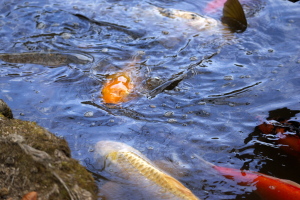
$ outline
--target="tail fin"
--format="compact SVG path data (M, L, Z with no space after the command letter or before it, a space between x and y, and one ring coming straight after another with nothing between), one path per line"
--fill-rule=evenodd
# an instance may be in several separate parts
M240 33L245 31L247 27L247 22L244 11L239 1L237 0L227 0L224 5L223 12L222 22L228 25L231 30L231 31L236 32L240 32Z

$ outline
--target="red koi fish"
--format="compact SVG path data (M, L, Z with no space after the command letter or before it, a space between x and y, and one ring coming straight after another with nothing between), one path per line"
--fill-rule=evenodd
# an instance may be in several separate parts
M283 135L280 135L278 140L277 143L283 145L279 147L282 149L287 153L296 157L299 159L300 159L300 137L296 135L285 134L281 134Z
M273 120L265 122L257 127L264 134L270 134L274 135L278 138L276 141L276 143L281 145L280 148L285 151L285 152L298 158L300 158L300 138L296 130L298 130L299 122L291 121L280 121Z
M232 180L236 181L239 185L246 186L252 185L256 187L255 192L264 200L285 200L283 199L292 200L300 200L300 185L292 181L277 178L256 172L249 171L245 170L241 171L241 170L223 167L213 165L213 168L225 177Z

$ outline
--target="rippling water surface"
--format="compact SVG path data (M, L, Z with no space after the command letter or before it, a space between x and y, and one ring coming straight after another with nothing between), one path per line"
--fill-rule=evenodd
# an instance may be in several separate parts
M206 15L219 20L222 11L204 13L204 8L210 1L179 1L155 0L150 4L146 1L106 1L96 0L42 1L2 0L0 11L0 53L9 54L28 52L37 52L45 54L56 52L66 56L59 63L9 60L0 60L0 98L7 102L13 110L15 118L34 121L59 136L66 138L72 150L72 156L94 172L100 187L106 182L98 171L92 169L94 145L99 140L114 140L126 143L139 150L151 160L158 161L169 161L173 167L177 178L202 199L258 199L251 189L239 186L234 182L201 168L200 161L194 155L200 156L216 165L240 169L249 169L300 183L299 163L273 146L261 143L260 147L255 146L256 137L248 137L255 131L255 127L269 116L269 112L274 111L280 116L295 111L289 118L299 122L300 88L300 50L299 35L300 29L299 2L279 0L246 0L241 2L245 5L249 26L245 32L232 34L219 29L198 30L178 21L154 15L151 7L155 5L159 7L181 9ZM102 103L100 91L107 75L121 70L132 61L134 55L139 55L140 59L137 64L140 97L118 106L108 106ZM164 83L170 83L170 87L159 90L159 86Z

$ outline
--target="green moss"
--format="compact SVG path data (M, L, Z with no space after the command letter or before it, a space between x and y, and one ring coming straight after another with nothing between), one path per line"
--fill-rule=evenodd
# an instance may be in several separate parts
M70 150L67 143L64 139L58 138L43 128L38 126L35 122L30 122L19 120L4 120L0 122L0 131L3 133L10 133L14 132L16 134L23 136L28 144L34 148L40 150L45 151L52 156L56 148L57 149L58 149L65 153L68 156L70 156Z
M7 198L17 199L21 199L24 192L28 192L33 190L38 192L39 196L47 195L56 184L58 187L59 193L49 194L51 199L55 200L64 199L70 199L69 194L62 183L59 178L71 189L77 184L81 188L90 192L95 200L97 197L97 187L91 174L75 160L70 158L70 150L67 143L64 139L59 138L33 122L28 122L20 120L3 118L0 122L0 165L1 170L0 177L0 188L5 188L12 180L7 177L13 177L13 186L11 188ZM12 142L9 136L12 134L17 135L23 138L22 144L28 145L35 149L45 152L52 157L47 163L35 161L32 156L25 153L18 143ZM64 153L65 157L61 159L56 157L54 153L58 151Z

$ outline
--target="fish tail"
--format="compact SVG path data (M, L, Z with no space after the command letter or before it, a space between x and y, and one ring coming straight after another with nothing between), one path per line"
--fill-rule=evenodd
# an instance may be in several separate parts
M228 25L231 30L231 31L236 32L240 32L238 33L244 32L247 28L247 22L244 11L239 1L237 0L227 0L224 5L223 12L222 22Z

